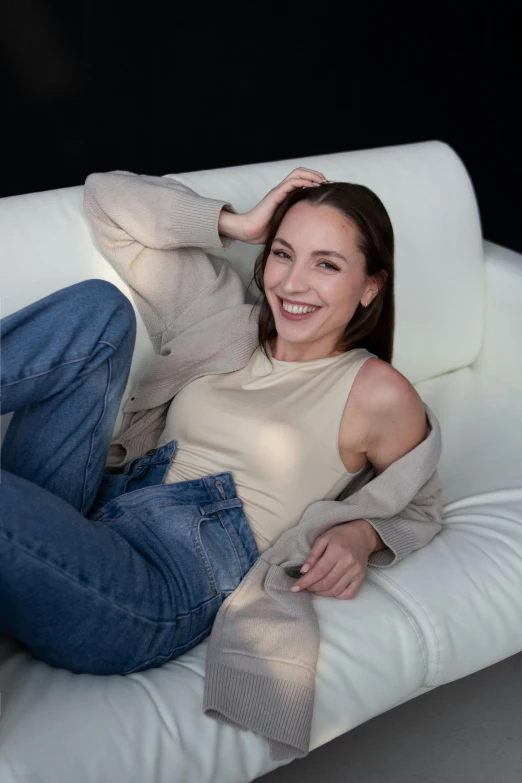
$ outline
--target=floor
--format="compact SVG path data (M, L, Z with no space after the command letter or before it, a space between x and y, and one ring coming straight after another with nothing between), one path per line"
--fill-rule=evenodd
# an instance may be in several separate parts
M310 753L307 757L293 762L257 779L262 783L522 783L522 653L495 665L415 699L375 718Z

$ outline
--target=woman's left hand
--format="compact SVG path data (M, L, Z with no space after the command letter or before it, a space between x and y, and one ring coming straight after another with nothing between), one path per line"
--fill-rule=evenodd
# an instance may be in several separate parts
M364 580L369 556L374 549L376 533L366 520L356 520L335 526L317 538L303 565L309 564L310 570L296 581L291 590L296 592L295 587L323 596L335 597L339 599L353 599Z

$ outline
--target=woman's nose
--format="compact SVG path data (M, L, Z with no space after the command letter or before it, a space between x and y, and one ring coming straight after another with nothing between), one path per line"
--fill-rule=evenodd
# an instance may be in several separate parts
M307 274L305 270L294 263L287 271L286 275L283 282L283 287L289 290L307 290L308 288Z

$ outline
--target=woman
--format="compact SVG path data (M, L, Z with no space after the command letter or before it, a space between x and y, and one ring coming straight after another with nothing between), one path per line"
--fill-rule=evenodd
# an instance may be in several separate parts
M61 290L2 320L2 412L15 411L2 448L0 629L23 643L38 659L79 672L126 674L160 665L190 649L209 634L217 611L261 553L317 499L337 497L367 466L379 473L426 438L426 417L422 402L409 382L390 365L393 340L393 230L383 204L364 186L327 182L321 173L299 167L247 214L238 215L228 203L202 198L176 181L119 172L91 175L86 182L86 209L103 252L130 286L157 354L125 408L128 414L118 438L109 441L129 373L135 336L135 314L128 300L111 284L94 279ZM306 560L311 569L294 585L321 595L352 599L362 582L369 556L387 546L367 520L355 520L320 535ZM255 308L255 336L245 317L244 291L228 265L198 248L229 243L234 239L265 246L256 264L255 277L262 294L261 308ZM126 443L127 459L111 466L107 451ZM200 325L227 324L223 334ZM190 353L198 350L197 372Z

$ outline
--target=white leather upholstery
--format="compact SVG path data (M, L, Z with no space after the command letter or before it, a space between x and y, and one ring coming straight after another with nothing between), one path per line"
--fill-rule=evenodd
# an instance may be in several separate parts
M230 200L239 211L247 210L298 164L320 170L330 179L362 182L376 191L389 211L396 233L396 347L393 364L410 379L440 420L443 448L440 467L445 515L445 528L429 545L388 570L371 569L358 595L351 602L313 596L320 623L321 636L311 750L402 702L522 651L522 373L521 342L522 256L482 240L476 202L467 172L454 152L440 141L172 176L203 194ZM127 783L244 783L278 766L269 760L268 743L260 736L212 721L201 711L207 641L161 668L123 677L95 677L52 668L36 660L17 641L0 639L0 690L3 698L0 725L0 781L52 783L123 781ZM94 248L82 209L82 187L5 199L0 204L2 316L64 286L89 277L110 279L128 294L128 289ZM237 244L225 252L247 283L258 248ZM140 318L137 345L127 393L153 353Z

